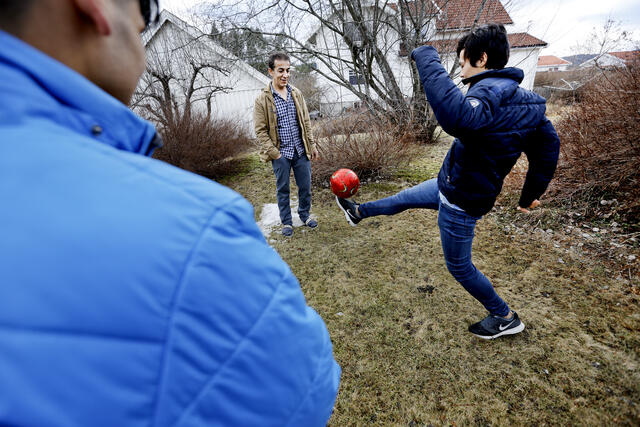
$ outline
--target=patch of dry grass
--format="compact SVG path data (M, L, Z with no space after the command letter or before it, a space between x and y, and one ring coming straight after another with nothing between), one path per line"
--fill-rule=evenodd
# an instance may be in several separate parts
M512 228L508 216L496 210L478 223L474 245L474 263L491 279L500 295L519 313L527 327L521 335L485 342L467 333L467 325L484 317L486 312L447 272L441 251L435 211L411 210L392 217L378 217L365 220L357 227L349 227L329 190L316 188L313 195L313 211L321 225L314 232L297 229L292 239L273 234L272 244L296 274L309 303L323 316L333 339L335 356L344 371L331 425L607 425L611 424L636 425L640 422L640 317L637 278L618 278L603 261L561 244L562 223L554 234L535 232L524 224ZM393 181L363 184L356 199L364 201L383 197L436 173L448 145L447 141L436 147L424 147L425 153ZM275 203L275 184L270 165L260 165L249 173L225 182L255 204L257 219L263 203Z

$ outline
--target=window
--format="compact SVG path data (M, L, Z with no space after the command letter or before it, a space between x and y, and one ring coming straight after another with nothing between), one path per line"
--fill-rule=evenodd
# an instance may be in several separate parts
M362 45L362 35L360 31L357 27L355 22L344 22L344 32L345 38L351 40L354 44L358 45Z
M350 84L355 85L364 84L365 80L363 75L359 73L358 72L357 74L355 70L350 69L349 72L349 80Z

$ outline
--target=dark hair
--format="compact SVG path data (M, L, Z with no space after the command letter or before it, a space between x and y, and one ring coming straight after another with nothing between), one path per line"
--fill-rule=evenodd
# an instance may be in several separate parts
M282 52L275 52L270 55L268 62L268 68L272 70L274 70L276 60L286 61L290 62L290 58L286 53Z
M508 61L510 52L506 29L502 24L488 24L479 27L464 35L459 41L457 47L457 56L464 48L464 58L468 60L474 66L481 58L483 53L486 53L487 57L486 69L500 69L504 68Z
M32 6L33 0L0 0L0 28L10 29L10 27L15 28L19 27L24 16L30 7Z

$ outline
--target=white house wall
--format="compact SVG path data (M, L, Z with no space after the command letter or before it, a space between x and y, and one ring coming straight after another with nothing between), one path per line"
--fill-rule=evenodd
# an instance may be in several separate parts
M553 64L551 65L537 66L537 72L556 71L566 71L568 68L569 64Z
M349 70L341 61L337 60L325 59L329 62L329 66L320 60L316 61L320 73L316 73L318 86L321 90L320 104L324 114L332 115L340 113L343 108L350 107L360 99L348 89L324 77L321 73L326 74L334 78L332 68L341 72L342 77L348 81L349 75ZM323 26L318 32L316 36L316 45L319 50L325 52L329 55L347 59L351 57L351 54L345 43L332 32Z
M316 60L320 73L316 73L318 86L322 88L321 103L322 112L330 115L340 113L343 109L352 107L361 100L348 88L335 83L324 77L321 73L335 77L329 67L320 60ZM316 48L327 53L332 56L337 56L347 61L351 61L351 52L345 42L333 32L323 26L316 32ZM398 54L399 47L398 38L395 32L390 29L386 31L379 31L377 44L386 48L388 57ZM342 78L349 82L349 68L339 60L330 60L331 68L340 71ZM394 61L389 61L392 71L398 81L397 72L404 72L403 68ZM381 75L379 68L374 64L373 74ZM365 88L363 84L360 89L365 93ZM333 23L341 25L337 20ZM372 92L372 97L377 97Z
M387 46L387 59L394 75L404 95L408 97L412 96L413 86L409 60L407 56L399 56L399 37L391 29L387 34L381 35L378 40L379 46ZM355 103L359 103L360 99L349 89L332 82L317 72L318 86L322 88L321 107L323 113L331 115L339 113L345 109L353 107ZM513 48L510 53L510 58L507 66L521 68L525 75L520 86L529 90L533 89L538 58L541 47L531 47L527 48ZM319 50L327 52L331 55L339 56L350 60L351 54L343 40L336 38L335 34L323 26L316 34L316 46ZM459 39L465 32L455 32L440 33L432 39ZM444 54L441 58L443 64L447 70L451 67L453 61L457 61L455 54ZM348 80L349 74L348 68L335 61L333 67L338 68L342 66L342 76ZM318 59L317 63L319 70L331 75L331 70ZM454 81L459 84L460 79L456 77ZM379 69L373 71L379 73Z
M533 47L531 48L515 48L511 50L509 60L506 67L516 67L522 69L524 73L524 78L520 86L531 91L533 89L539 54L541 49L540 47Z
M245 125L251 134L253 134L253 109L254 101L270 79L253 69L248 70L249 66L238 59L234 58L206 36L196 39L173 23L167 22L158 31L146 47L149 63L163 63L162 67L171 67L172 73L183 78L188 78L192 72L188 63L195 58L197 63L209 63L217 65L224 69L228 70L228 74L209 68L203 69L202 74L197 77L195 84L196 88L205 86L212 83L218 86L229 88L214 94L211 100L213 118L226 118L234 120ZM206 93L203 89L192 97L192 111L207 114L207 102L203 98ZM171 85L173 94L179 102L185 103L184 87L175 80Z

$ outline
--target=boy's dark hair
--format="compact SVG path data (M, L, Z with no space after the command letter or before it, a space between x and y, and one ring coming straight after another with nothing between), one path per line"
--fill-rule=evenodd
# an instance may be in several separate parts
M268 62L268 68L272 70L274 70L276 60L286 61L290 62L290 58L286 53L282 52L275 52L270 55Z
M488 24L479 27L464 35L459 41L457 47L457 56L459 57L461 51L464 49L464 58L468 60L474 66L481 58L483 53L486 53L487 57L486 69L500 69L504 68L508 61L510 52L509 44L505 27L501 24Z

